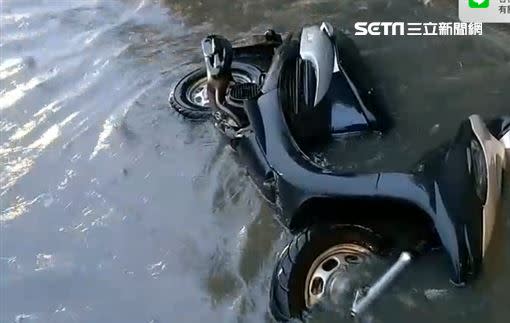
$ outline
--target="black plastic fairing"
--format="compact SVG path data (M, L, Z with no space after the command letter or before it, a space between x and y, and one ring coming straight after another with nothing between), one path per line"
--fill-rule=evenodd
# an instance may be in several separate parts
M319 109L326 109L330 110L330 115L329 130L333 135L353 132L370 131L371 125L363 112L362 104L355 95L346 77L341 72L337 72L333 74L331 85L326 95L316 108Z
M453 265L453 282L460 283L467 281L470 275L479 271L482 259L482 220L483 194L478 193L480 168L474 168L475 162L482 162L483 154L473 150L473 140L477 140L469 121L463 123L454 139L423 161L421 171L406 173L334 173L315 164L303 151L303 145L320 143L337 133L352 133L377 128L376 112L373 108L374 98L364 82L360 89L357 83L362 73L341 58L340 62L353 73L347 78L342 69L334 73L330 87L318 105L310 106L313 90L309 81L314 79L306 63L300 64L298 43L288 37L277 50L258 98L245 101L244 106L251 130L238 140L238 150L256 181L266 197L278 205L283 223L291 228L301 208L313 199L350 198L360 201L390 201L414 206L430 218ZM505 129L507 123L501 122L491 127L497 131L497 127ZM353 83L357 92L353 90Z
M323 143L335 135L383 129L378 123L370 105L374 104L373 88L366 89L367 81L360 85L356 84L357 78L362 71L356 71L353 78L347 74L346 69L342 66L338 71L334 72L326 94L317 105L314 101L316 90L316 72L311 62L300 58L299 51L299 42L289 35L275 52L272 63L266 76L261 92L266 93L278 87L280 102L294 138L300 145L307 146ZM350 64L354 57L352 48L348 56L338 61L338 64ZM335 50L337 56L342 57L343 52ZM350 67L349 71L354 71L355 67Z
M495 138L500 139L508 132L510 132L510 115L506 116L504 116L490 120L491 121L487 122L487 127L491 133Z
M348 77L354 86L361 101L363 102L362 111L373 130L382 131L388 130L392 125L392 121L389 117L384 92L384 88L376 76L378 65L370 65L365 57L361 53L359 48L352 38L341 32L336 32L335 39L335 48L337 52L338 64Z
M297 143L303 147L323 142L329 138L331 134L329 125L331 118L329 107L325 106L318 107L313 105L315 95L315 91L310 89L316 84L310 84L310 79L304 76L310 77L310 70L307 75L306 70L312 66L305 63L299 58L294 59L288 59L283 65L278 86L278 91L281 108L293 136Z
M298 59L296 62L297 77L296 75L297 82L297 86L300 91L298 94L298 108L306 111L314 108L314 103L316 91L316 85L317 79L313 64L309 61ZM300 111L297 111L298 114Z
M476 192L476 184L478 180L475 175L473 158L481 158L485 156L477 154L472 151L472 141L477 139L471 127L470 121L466 120L460 126L455 139L448 144L446 151L439 151L432 159L424 161L424 170L421 176L436 187L436 192L433 196L435 207L436 228L446 250L449 254L454 268L454 283L463 283L472 275L477 273L480 269L482 257L483 203Z
M273 90L277 88L280 80L283 67L284 63L290 60L295 60L299 53L299 43L292 39L292 35L289 34L284 40L281 46L276 49L270 66L266 75L264 83L261 90L262 93L266 93Z
M414 206L424 212L433 222L438 235L452 263L452 281L459 284L467 281L480 270L482 261L482 203L476 192L476 180L473 168L473 158L483 158L470 151L471 144L476 138L469 122L463 122L456 137L423 160L420 171L413 173L366 173L362 174L342 173L334 173L315 164L303 153L295 139L287 122L282 108L279 90L273 90L247 103L248 117L254 133L240 140L247 146L243 150L244 158L248 161L253 172L257 173L258 183L264 183L269 175L274 186L269 190L265 190L266 197L277 203L283 224L291 228L301 208L311 200L329 198L355 199L359 201L383 201L403 203ZM340 211L337 216L343 216Z

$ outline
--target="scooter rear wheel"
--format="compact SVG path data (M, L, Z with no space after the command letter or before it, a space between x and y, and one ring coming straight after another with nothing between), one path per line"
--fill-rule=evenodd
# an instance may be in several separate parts
M270 309L273 316L277 321L289 321L293 319L303 319L303 314L322 302L327 296L326 286L327 280L334 278L341 268L346 268L350 266L360 266L371 259L385 257L385 251L383 238L369 229L364 227L353 225L342 225L318 224L298 234L284 249L280 255L272 277L270 295Z
M169 96L169 105L180 114L189 119L200 120L207 120L212 114L206 92L207 78L207 73L205 67L194 70L186 75L180 80L175 85ZM236 83L260 83L262 73L258 68L253 65L244 63L234 62L232 65L232 75Z

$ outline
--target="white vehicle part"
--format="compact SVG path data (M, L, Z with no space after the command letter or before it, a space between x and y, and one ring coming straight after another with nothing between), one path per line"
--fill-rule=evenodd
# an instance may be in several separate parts
M490 242L497 216L500 211L499 205L501 200L502 184L502 175L505 164L505 149L504 142L496 139L487 128L479 115L473 115L469 117L473 131L482 147L485 158L487 173L487 196L483 208L483 219L482 254L484 257Z
M325 27L321 28L316 25L303 28L300 43L300 55L303 60L307 60L311 62L314 68L316 76L316 89L315 93L314 106L318 104L328 91L333 73L335 61L335 50L332 41L328 35L331 31L330 28Z

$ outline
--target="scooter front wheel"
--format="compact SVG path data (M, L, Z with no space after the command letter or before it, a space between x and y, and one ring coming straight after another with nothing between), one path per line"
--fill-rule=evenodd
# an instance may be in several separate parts
M207 72L205 67L194 70L186 75L176 83L171 92L168 99L170 107L186 118L197 120L207 120L212 114L207 93ZM253 65L244 63L234 62L232 65L232 76L236 84L249 83L260 83L262 73L258 68Z
M351 270L356 271L374 260L386 257L384 238L367 228L355 225L342 225L318 224L298 234L281 252L272 277L270 295L270 309L273 316L277 321L286 321L303 318L303 314L332 297L339 298L338 291L333 290L332 283L335 279L344 280L344 276L349 275ZM344 287L351 284L346 280L339 284ZM349 297L349 302L353 299Z

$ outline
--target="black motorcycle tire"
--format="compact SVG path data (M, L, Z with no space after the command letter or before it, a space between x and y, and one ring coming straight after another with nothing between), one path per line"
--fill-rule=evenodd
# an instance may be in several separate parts
M304 297L306 277L315 259L328 249L343 243L350 243L359 245L369 250L376 255L383 257L387 256L386 242L381 236L367 228L354 225L317 224L295 236L292 240L283 250L279 257L272 276L270 292L270 310L273 317L276 321L285 322L298 319L302 320L307 310Z
M210 119L212 112L209 107L200 105L193 102L189 96L188 89L198 82L203 82L207 75L206 68L202 67L190 72L177 82L170 93L168 100L170 107L186 118L199 121ZM244 63L234 62L232 64L232 73L234 76L237 74L249 79L255 83L259 83L262 78L262 71L253 65Z

